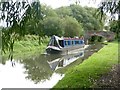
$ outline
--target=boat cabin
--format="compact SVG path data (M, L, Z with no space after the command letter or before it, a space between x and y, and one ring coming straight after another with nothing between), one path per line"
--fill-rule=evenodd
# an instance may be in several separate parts
M52 35L51 41L50 39L49 46L63 47L73 46L78 45L84 44L84 40L83 40L79 38L60 38L54 35L53 37Z
M61 37L61 38L57 36L53 35L50 40L50 41L46 50L47 52L56 51L54 52L61 51L66 51L75 49L84 47L84 40L80 38L67 38Z

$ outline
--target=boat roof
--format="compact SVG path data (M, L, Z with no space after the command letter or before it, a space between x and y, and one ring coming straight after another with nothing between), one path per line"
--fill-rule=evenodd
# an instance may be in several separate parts
M80 38L64 38L64 40L83 40Z
M54 35L52 36L59 40L63 40L64 39Z
M77 37L73 38L67 37L61 37L61 38L57 36L53 35L52 37L56 38L58 40L83 40L81 38Z

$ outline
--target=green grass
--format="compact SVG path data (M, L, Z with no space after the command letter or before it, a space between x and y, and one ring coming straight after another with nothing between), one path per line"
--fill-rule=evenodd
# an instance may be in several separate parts
M13 55L14 59L17 59L26 58L30 56L35 54L39 54L44 52L49 40L49 38L47 37L41 38L41 43L40 41L41 44L38 43L39 39L38 40L38 36L32 35L29 35L25 36L22 40L18 41L15 42L14 47ZM7 52L6 50L6 54L3 54L3 58L4 60L8 58L9 54L8 50Z
M116 42L111 42L113 43L108 43L108 45L103 47L101 50L96 53L95 53L90 57L86 60L84 60L82 64L80 64L66 72L65 77L57 83L58 84L53 87L54 88L91 88L93 87L93 83L102 75L106 73L110 70L113 65L118 63L118 43Z

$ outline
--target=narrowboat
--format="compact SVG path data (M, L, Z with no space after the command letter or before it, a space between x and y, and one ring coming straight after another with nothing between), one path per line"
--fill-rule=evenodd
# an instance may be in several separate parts
M84 43L84 39L76 37L76 38L61 37L61 38L57 36L53 35L50 40L48 46L47 45L46 52L49 54L68 54L70 52L76 51L76 50L84 48L85 44Z

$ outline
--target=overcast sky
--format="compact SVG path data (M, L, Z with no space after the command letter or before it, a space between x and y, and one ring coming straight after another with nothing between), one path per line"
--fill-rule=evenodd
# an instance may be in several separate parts
M40 0L40 3L45 4L52 7L53 8L57 8L63 6L69 6L71 4L75 3L76 0ZM80 5L84 6L93 7L97 7L98 5L101 1L102 0L79 0L80 1ZM78 1L78 0L77 0L77 1Z
M41 4L46 4L47 6L51 6L53 9L56 8L63 6L69 6L71 4L75 4L75 1L77 0L39 0ZM97 8L101 1L102 0L78 0L76 1L80 1L80 5L82 6L95 7ZM5 26L5 23L1 22L0 21L0 26L3 26L3 23ZM27 0L30 1L38 1L36 0ZM22 1L20 0L12 0L15 1Z

